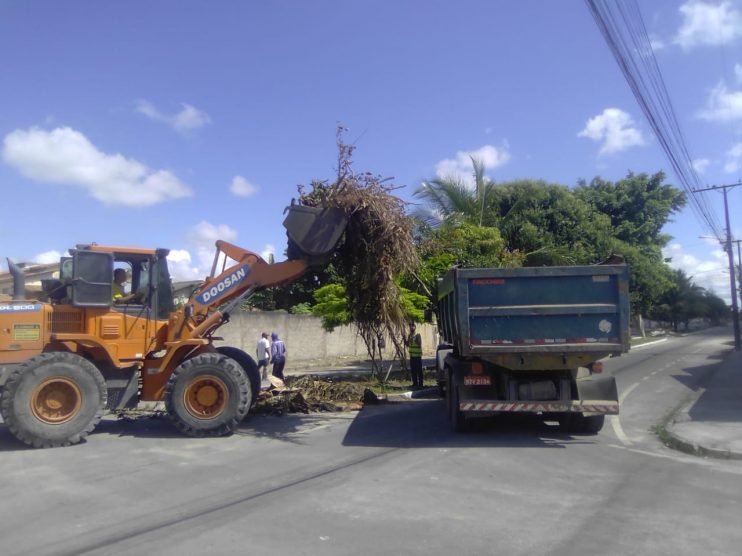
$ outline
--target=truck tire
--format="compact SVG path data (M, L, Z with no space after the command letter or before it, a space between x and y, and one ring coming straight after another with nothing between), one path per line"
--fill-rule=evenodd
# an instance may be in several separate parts
M597 434L601 431L604 425L605 415L596 415L586 416L581 413L573 413L560 418L560 425L569 432L580 434L588 434L592 435Z
M446 398L448 409L449 422L453 431L457 433L467 432L469 428L467 419L465 415L459 408L460 397L459 394L459 388L453 381L453 372L449 369L447 374L448 378L446 388Z
M226 346L221 346L217 348L218 352L238 362L244 371L250 383L251 391L251 400L250 407L254 406L259 394L261 387L261 376L256 364L252 357L242 350L234 347Z
M0 401L0 408L4 421L13 435L28 445L39 448L66 446L79 443L93 430L102 417L106 405L107 391L105 380L94 364L80 356L69 352L51 352L38 355L21 364L10 373L4 387Z
M218 353L203 353L185 361L174 370L166 385L165 396L167 415L175 427L184 434L194 437L213 437L231 434L248 412L251 399L251 387L246 375L237 361Z
M603 428L605 419L605 415L594 415L588 416L580 415L581 419L578 420L581 422L580 426L582 430L580 431L586 434L598 434Z

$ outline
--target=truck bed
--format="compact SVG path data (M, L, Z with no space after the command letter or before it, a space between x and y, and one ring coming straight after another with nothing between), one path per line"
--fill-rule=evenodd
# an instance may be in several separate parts
M439 282L439 326L445 342L456 347L461 356L514 353L599 353L603 355L618 354L629 350L629 325L628 269L624 264L562 267L534 267L510 269L452 269Z

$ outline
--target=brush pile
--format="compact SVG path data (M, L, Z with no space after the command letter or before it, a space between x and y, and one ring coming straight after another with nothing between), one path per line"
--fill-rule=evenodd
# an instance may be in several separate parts
M333 262L346 290L349 313L366 345L370 357L375 363L377 355L374 347L380 337L390 338L400 359L404 359L406 337L408 325L403 307L401 290L395 279L405 273L413 273L419 266L420 262L413 239L411 219L406 215L404 202L391 193L397 188L381 177L367 172L356 174L352 167L352 155L355 147L344 143L342 137L344 129L339 127L337 136L338 156L338 176L334 182L316 181L311 182L312 191L305 193L301 185L299 189L301 204L343 209L348 219L344 240L338 249Z
M365 385L346 381L335 381L314 376L302 376L297 378L288 377L286 383L272 377L273 388L262 392L256 405L250 412L257 414L281 415L288 413L301 413L355 411L362 409L364 400L369 398Z

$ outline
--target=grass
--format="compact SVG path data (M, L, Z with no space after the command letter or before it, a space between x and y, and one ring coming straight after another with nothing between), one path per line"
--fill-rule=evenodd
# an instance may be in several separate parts
M684 441L676 437L669 432L668 427L673 421L682 408L689 403L693 396L689 395L667 413L660 423L652 427L651 431L656 434L662 443L669 448L691 455L699 457L719 457L717 454L710 452L702 447Z

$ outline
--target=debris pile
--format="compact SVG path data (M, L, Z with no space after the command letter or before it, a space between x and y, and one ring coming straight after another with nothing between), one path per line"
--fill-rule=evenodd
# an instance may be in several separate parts
M295 378L289 377L285 383L279 379L270 376L271 387L261 392L257 402L251 412L258 414L280 415L288 413L298 413L356 411L362 409L364 402L377 397L363 385L345 381L340 381L312 376L303 376Z

